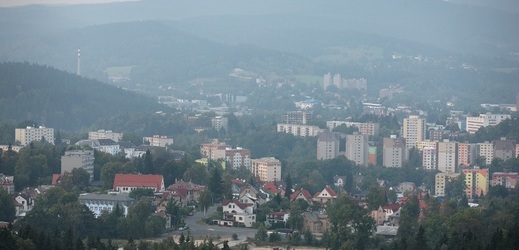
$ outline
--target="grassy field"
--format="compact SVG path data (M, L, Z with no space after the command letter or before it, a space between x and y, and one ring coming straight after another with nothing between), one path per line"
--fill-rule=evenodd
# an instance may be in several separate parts
M323 82L323 76L311 75L295 75L294 77L297 82L299 83L303 83L307 85L318 84L321 86L322 86Z

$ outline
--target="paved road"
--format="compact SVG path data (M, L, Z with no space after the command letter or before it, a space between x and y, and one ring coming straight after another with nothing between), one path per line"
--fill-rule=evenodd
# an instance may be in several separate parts
M184 219L185 223L189 226L189 231L192 236L196 238L201 238L205 236L216 238L216 237L227 238L231 238L235 232L238 236L239 241L247 239L247 237L253 238L256 233L256 229L236 227L227 227L215 225L208 225L201 221L203 218L210 215L216 211L216 206L211 206L205 214L202 212L195 212L194 216L189 216ZM188 231L175 231L170 234L175 235L179 235L183 232L186 236L187 232Z

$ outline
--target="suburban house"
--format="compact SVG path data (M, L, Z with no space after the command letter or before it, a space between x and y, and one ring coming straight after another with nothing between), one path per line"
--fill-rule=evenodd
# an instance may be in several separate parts
M268 221L271 225L278 224L278 225L281 224L286 225L287 222L290 214L287 212L286 212L280 211L282 212L272 212L266 215L266 221Z
M218 225L229 226L252 227L256 220L256 214L254 214L254 208L255 204L243 203L238 200L233 199L233 200L222 200L223 214L223 220L218 221Z
M305 231L307 230L311 232L313 234L321 234L330 229L331 228L331 224L328 215L324 212L319 212L315 211L309 212L308 211L303 213L304 222L303 220L303 227Z
M378 210L373 210L371 213L371 217L376 221L377 225L383 225L389 222L390 216L397 213L400 209L402 206L402 204L387 204L383 206L379 206Z
M134 199L130 197L128 193L111 192L108 194L104 194L88 193L82 194L78 197L78 201L82 204L86 205L93 214L97 217L104 213L110 213L117 208L115 206L119 206L121 212L126 216L127 216L129 210L129 206L134 203Z
M198 201L199 198L201 193L205 190L205 186L193 183L194 182L189 181L187 182L183 180L175 180L175 183L169 186L168 186L167 190L173 192L173 194L176 194L179 199L180 202L188 204L189 203Z
M330 186L326 186L322 191L316 193L313 198L313 201L324 205L325 204L329 201L332 201L337 198L337 194L336 193Z
M152 189L155 192L164 192L165 190L164 183L164 179L162 175L153 175L131 174L116 174L114 179L113 190L118 192L129 193L133 190L140 188Z
M2 188L7 191L8 194L13 194L14 192L14 176L7 176L3 174L0 173L0 188Z
M305 189L301 188L300 190L296 190L295 192L291 194L290 199L292 201L294 201L298 199L302 199L309 203L310 204L312 204L313 200L313 198L311 194Z
M343 187L345 182L346 182L346 176L341 176L335 175L334 178L334 184L337 188L341 188Z
M263 185L261 189L274 196L278 194L278 193L283 197L286 191L280 188L273 182L267 182L267 183Z
M266 194L261 192L251 185L249 184L246 185L240 189L239 198L242 203L245 203L252 202L259 205L265 203L267 200L267 196Z

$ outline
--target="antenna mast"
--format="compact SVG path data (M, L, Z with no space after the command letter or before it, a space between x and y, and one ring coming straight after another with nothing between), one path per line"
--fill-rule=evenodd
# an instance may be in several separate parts
M78 48L77 53L77 75L81 75L80 72L81 74L80 69L80 48Z

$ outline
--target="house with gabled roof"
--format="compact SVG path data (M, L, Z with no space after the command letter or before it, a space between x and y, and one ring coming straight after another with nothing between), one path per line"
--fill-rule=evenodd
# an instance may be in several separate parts
M265 203L267 200L267 194L257 189L253 186L249 184L246 185L240 188L239 200L244 203L254 203L259 205Z
M329 201L332 201L337 198L337 194L336 193L331 187L327 185L322 191L316 193L313 197L313 201L321 204L325 204Z
M313 211L309 212L307 211L303 213L303 227L305 231L307 230L311 232L313 234L321 234L328 230L330 230L331 226L331 224L328 216L325 211Z
M167 190L169 191L173 191L177 194L184 196L185 202L188 203L196 201L199 199L201 193L205 190L205 186L193 183L192 181L187 181L187 182L181 179L179 180L175 180L175 183L169 186L168 186Z
M292 201L296 201L294 200L300 199L304 200L310 204L314 203L313 202L313 198L311 194L306 189L302 188L298 190L291 194L290 199Z
M140 188L151 189L155 192L164 192L165 190L164 183L164 179L162 175L153 175L131 174L116 174L114 178L113 190L120 192L129 193L133 190Z
M273 182L268 182L264 184L261 189L270 194L273 196L279 194L282 196L284 196L285 192L286 191L280 188Z
M223 215L223 220L219 221L219 225L231 226L235 226L252 227L256 220L256 215L254 212L255 204L251 203L243 203L238 200L234 199L230 200L226 199L222 201Z

